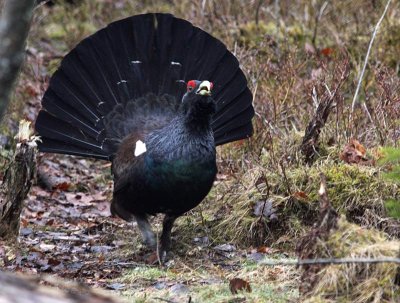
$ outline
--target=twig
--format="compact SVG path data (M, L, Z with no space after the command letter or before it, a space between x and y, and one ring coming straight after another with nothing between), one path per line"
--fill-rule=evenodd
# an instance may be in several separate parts
M317 31L319 26L319 22L321 18L324 11L328 4L328 1L325 1L320 8L319 12L318 13L315 18L315 24L314 31L312 39L312 43L314 47L316 47L316 43Z
M353 124L353 116L355 105L361 85L362 81L368 61L372 46L373 43L375 39L376 35L381 23L383 20L385 16L389 6L392 0L388 0L385 7L384 11L381 16L377 24L376 25L370 41L364 63L358 82L354 96L352 102L350 115L349 119L350 123L350 125Z
M264 260L259 262L260 265L273 266L283 265L288 266L315 265L327 265L350 264L361 264L359 263L366 264L387 263L391 263L400 264L400 258L390 257L383 257L381 258L340 258L334 259L323 258L311 259L289 260Z
M176 303L176 301L173 301L158 297L155 297L155 299L165 302L170 303Z
M335 68L333 81L335 87L331 90L325 82L323 88L325 91L319 100L317 95L317 91L314 86L312 94L313 101L316 106L316 112L307 126L304 137L299 149L304 156L307 164L311 164L318 153L318 140L323 127L324 127L332 109L336 106L334 102L340 99L340 94L339 90L349 75L349 60L347 56L338 67Z
M257 5L255 17L255 23L258 27L259 21L259 13L262 6L265 0L259 0Z

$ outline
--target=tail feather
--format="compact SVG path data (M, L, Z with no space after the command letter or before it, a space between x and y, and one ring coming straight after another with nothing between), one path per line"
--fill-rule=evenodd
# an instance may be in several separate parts
M102 132L103 128L99 124L103 122L99 120L97 125L96 121L89 121L86 117L82 116L82 112L80 112L76 109L65 103L59 102L52 102L53 99L59 100L56 96L51 96L55 93L50 92L43 98L43 105L46 106L47 113L57 113L60 120L62 120L72 125L78 126L83 131L89 136L93 138L97 138ZM39 115L43 115L42 113Z
M234 55L227 51L215 67L214 72L211 79L215 82L215 87L213 91L214 97L235 77L236 73L242 73L239 67L239 62ZM247 81L246 83L245 85L247 85ZM224 100L227 101L229 100Z
M109 156L105 154L93 151L92 149L86 149L81 146L72 145L61 141L52 139L47 137L40 145L40 149L42 152L55 153L64 154L75 155L94 158L106 160L110 160Z
M93 85L94 89L100 97L102 102L104 102L110 108L119 103L117 96L119 95L116 86L116 84L119 79L112 79L109 74L107 63L108 57L100 58L96 50L98 47L92 43L92 36L80 42L75 49L71 51L76 57L81 69L85 70L89 80ZM76 81L72 74L70 80L76 82ZM65 66L61 65L61 70L63 70Z
M77 90L74 84L66 77L62 73L55 77L51 84L51 88L48 90L44 96L42 104L47 110L49 112L51 112L50 107L51 105L55 105L59 107L67 107L71 110L79 111L80 115L84 117L88 121L93 124L96 124L101 119L101 115L98 111L96 107L87 101L87 97L79 90ZM58 111L55 111L54 114L58 115ZM62 113L59 117L62 118Z
M216 130L214 130L214 134L215 138L218 138L225 135L230 133L233 130L241 126L248 124L248 123L254 115L254 111L253 107L249 107L244 110L244 111L221 126Z
M45 142L49 138L67 143L78 147L80 146L85 149L89 149L95 152L103 154L107 154L110 148L110 145L103 134L101 134L95 139L89 136L81 130L64 121L57 118L51 115L44 111L42 111L37 118L35 126L40 135L45 138Z
M251 122L254 112L251 104L252 96L247 86L247 82L234 55L228 51L223 43L186 21L167 14L146 14L131 17L115 22L79 43L63 60L59 69L53 76L42 102L43 108L36 122L36 128L44 142L38 147L44 151L49 151L101 158L113 158L120 140L141 123L147 123L144 119L135 117L145 114L143 108L153 111L155 116L161 116L163 110L167 112L165 120L173 114L180 102L185 90L181 82L193 79L206 79L214 82L213 96L217 103L217 111L213 118L213 126L217 145L250 136L252 132ZM150 101L165 94L175 98L160 99L165 100L159 114L155 107L160 107L159 102Z
M249 94L245 94L250 98L242 101L244 101L243 104L245 106L251 105L251 102L248 100L252 100L252 96L247 86L247 82L242 72L238 71L234 76L220 91L216 92L214 97L217 102L217 111L215 117L217 117L224 112L225 108L229 106L230 104L235 102L236 98L246 90ZM230 89L226 89L227 86Z
M252 97L251 93L247 90L245 90L239 94L233 101L225 106L223 111L218 112L213 118L212 126L215 132L217 131L229 121L233 120L237 121L243 119L246 123L248 118L247 116L241 116L244 111L250 108L251 109L253 108L252 105L246 102L245 101ZM254 110L253 113L254 115Z
M101 83L96 82L97 80L97 74L90 71L86 66L79 55L76 48L75 51L71 51L63 60L59 69L53 76L50 82L49 90L57 89L57 77L63 77L69 79L74 85L77 91L86 97L85 100L96 108L99 113L103 114L113 109L113 105L110 101L112 100L108 93L104 93Z
M225 133L216 137L215 140L216 145L220 145L231 142L243 139L250 137L253 131L253 127L251 122L248 122L248 123L232 130L228 133Z

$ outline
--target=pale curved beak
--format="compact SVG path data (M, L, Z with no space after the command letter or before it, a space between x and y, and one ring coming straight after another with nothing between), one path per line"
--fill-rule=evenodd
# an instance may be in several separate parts
M213 86L211 82L206 80L206 81L201 82L197 91L196 90L196 94L199 94L205 96L211 96L211 94L212 86Z

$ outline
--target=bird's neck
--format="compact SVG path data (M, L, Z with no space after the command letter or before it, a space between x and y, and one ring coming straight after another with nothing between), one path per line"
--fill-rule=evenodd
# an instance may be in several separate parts
M212 132L211 123L212 119L212 115L214 111L214 105L210 106L211 105L204 106L204 104L194 104L187 108L182 108L180 114L183 127L190 133L194 135L199 135L206 134Z
M215 159L215 146L212 128L209 121L202 120L197 117L180 115L171 121L171 123L162 129L151 134L148 139L148 156L154 160L173 161L178 160L176 159L187 161L206 161Z
M211 124L211 118L210 116L206 116L206 117L193 114L188 114L184 116L182 120L182 124L186 131L190 134L195 135L193 136L206 134L212 131Z

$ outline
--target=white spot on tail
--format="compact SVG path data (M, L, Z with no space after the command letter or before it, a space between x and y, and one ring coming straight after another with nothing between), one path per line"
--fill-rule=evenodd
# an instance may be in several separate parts
M138 64L143 63L141 61L137 60L133 61L130 62L133 64Z
M140 140L139 139L136 143L134 154L136 158L137 157L146 152L147 151L146 146L146 144Z
M178 62L171 61L171 65L175 65L182 66L182 64Z
M127 83L127 81L126 80L122 80L118 82L117 81L117 85L120 85L122 83Z

